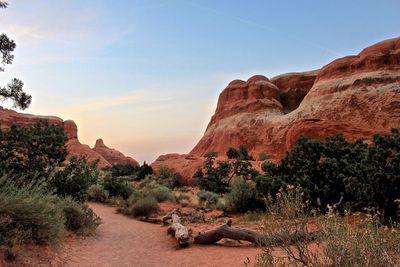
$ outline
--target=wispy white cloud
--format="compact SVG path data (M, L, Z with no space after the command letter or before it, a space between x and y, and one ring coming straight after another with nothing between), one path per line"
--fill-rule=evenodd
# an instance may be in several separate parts
M123 96L111 98L106 98L96 99L83 103L75 105L71 105L67 107L64 107L59 111L63 113L75 114L88 112L102 110L104 111L113 107L136 103L147 103L145 104L155 103L156 107L158 107L159 103L174 100L170 97L158 97L148 93L142 92L137 92L139 93L134 93ZM146 108L150 108L148 105Z
M96 51L119 41L132 32L133 25L125 27L120 27L120 25L107 23L105 14L100 5L92 5L88 8L77 7L66 1L61 0L55 4L51 4L44 2L38 3L39 7L34 4L25 2L25 7L21 2L12 2L9 8L1 11L0 21L1 31L5 33L17 43L17 53L24 53L24 65L29 65L55 63L63 63L93 57ZM28 10L26 6L32 6L35 5L32 9Z

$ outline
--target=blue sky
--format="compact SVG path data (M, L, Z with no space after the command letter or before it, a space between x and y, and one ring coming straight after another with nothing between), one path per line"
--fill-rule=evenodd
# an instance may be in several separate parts
M14 64L7 67L5 72L0 74L0 84L4 84L13 77L21 78L25 82L27 91L33 95L33 102L27 113L56 115L65 119L72 119L78 124L80 140L92 146L97 138L103 138L106 144L140 160L152 161L158 155L170 152L186 153L192 148L202 135L215 108L218 95L230 80L245 79L255 74L262 74L268 77L287 72L316 69L339 57L358 53L361 49L378 41L400 35L400 1L396 0L346 0L325 1L307 0L279 1L157 0L136 1L69 0L10 0L10 8L0 11L0 30L17 42Z

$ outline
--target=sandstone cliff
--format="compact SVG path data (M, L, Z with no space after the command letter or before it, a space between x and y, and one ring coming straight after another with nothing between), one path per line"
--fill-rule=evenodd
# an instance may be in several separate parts
M204 154L210 151L216 151L222 158L229 147L237 147L243 143L256 159L261 151L266 153L271 160L276 161L280 160L302 134L311 137L320 138L341 133L350 140L371 138L374 133L387 133L392 128L400 128L400 38L394 38L376 44L363 50L357 55L338 59L316 71L280 75L271 79L258 75L252 77L246 81L236 80L230 83L220 94L216 110L202 138L189 154L179 156L185 164L177 169L188 177L193 174ZM152 165L156 168L162 165L174 168L179 160L176 155L171 161L165 155L163 161L158 160ZM192 159L193 164L187 164L187 158Z
M128 164L139 167L139 163L137 161L130 157L125 156L124 154L114 149L107 147L104 143L102 139L98 139L95 145L92 150L96 152L108 161L111 165L118 164Z

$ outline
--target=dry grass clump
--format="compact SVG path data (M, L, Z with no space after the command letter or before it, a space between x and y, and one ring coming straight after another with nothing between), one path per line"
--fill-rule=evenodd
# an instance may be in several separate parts
M270 204L269 209L270 215L265 220L262 227L267 238L271 238L281 242L276 242L276 248L284 253L277 253L281 256L275 256L271 247L265 248L263 253L258 257L257 262L252 266L313 266L317 267L334 266L400 266L400 229L395 225L389 228L379 224L377 216L368 215L365 219L355 220L350 220L348 216L342 217L332 214L325 215L311 220L307 213L303 202L300 188L289 187L285 190L281 190L278 194L275 203ZM296 235L304 237L300 239L292 238Z

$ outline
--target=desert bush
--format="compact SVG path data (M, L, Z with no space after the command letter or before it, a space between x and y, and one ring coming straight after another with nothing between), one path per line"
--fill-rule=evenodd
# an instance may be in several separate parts
M219 195L213 192L202 190L198 192L197 195L200 201L200 204L204 204L208 207L214 206L216 205L218 201Z
M98 184L94 184L89 187L87 192L88 196L88 200L97 202L104 203L108 202L109 198L109 194L107 190L104 190L104 188L102 185Z
M175 198L177 202L179 202L183 200L190 200L190 198L191 198L189 194L181 192L177 192L176 194L175 192Z
M136 190L134 190L134 191L129 197L127 200L127 205L130 206L134 205L139 199L144 198L144 195L140 192Z
M130 209L130 211L131 215L135 217L142 216L148 216L158 211L158 208L157 201L154 197L150 196L147 196L136 201Z
M122 197L118 196L113 196L109 198L109 200L108 204L114 207L121 207L126 200L125 201Z
M281 242L278 246L283 252L282 256L273 256L271 248L265 248L263 253L258 258L255 266L316 266L320 267L343 266L357 266L361 267L390 266L390 267L399 266L400 262L400 229L396 228L383 228L375 221L370 219L364 220L355 225L350 225L346 218L341 217L324 215L320 220L318 224L319 230L317 239L312 244L303 240L293 240L293 242ZM305 233L310 234L307 229L304 229ZM284 236L289 235L288 229Z
M280 190L274 201L270 202L269 209L270 216L263 222L265 238L273 240L275 245L283 252L283 256L273 256L271 248L265 248L263 253L258 258L255 266L372 266L398 266L400 262L400 229L394 226L390 228L384 227L379 223L378 216L368 216L364 218L354 219L355 215L343 217L332 214L321 216L315 219L315 227L309 227L310 218L307 212L307 206L303 199L301 187L288 186Z
M88 191L89 187L97 182L99 177L99 172L97 168L98 163L97 161L90 163L88 162L86 157L82 156L78 157L73 156L67 166L63 169L56 172L55 173L51 182L51 186L55 189L56 194L60 196L65 197L69 196L78 201L83 201L87 199L88 195Z
M257 193L254 185L240 177L237 177L234 181L231 188L230 192L226 196L227 204L230 209L234 211L240 212L244 212L257 209L262 209L265 207L262 201L257 197Z
M260 161L264 161L268 160L268 156L265 152L261 152L259 155L259 159Z
M158 185L150 190L147 194L153 197L159 202L163 202L168 200L173 201L175 200L173 195L168 187L162 185Z
M216 208L221 211L226 212L228 211L228 205L227 207L226 199L224 198L219 198L217 203Z
M174 195L175 199L177 203L178 203L183 207L189 207L187 206L195 205L192 200L192 197L195 197L195 195L191 195L187 193L176 191L175 190Z
M58 240L65 230L65 217L58 205L59 202L57 196L47 192L47 185L42 182L26 184L27 185L18 185L14 182L10 182L11 178L5 176L0 179L0 243L10 247L16 244L20 244L26 241L32 241L53 243Z
M94 213L92 209L81 203L74 201L72 198L68 197L59 201L61 201L60 205L65 216L65 223L66 229L75 233L79 235L89 235L93 234L101 223L101 219Z
M172 189L182 187L186 185L186 182L182 176L178 173L176 173L172 171L167 167L163 166L161 166L158 171L159 175L155 178L158 182L159 183L168 187Z
M360 140L353 142L348 142L341 136L330 137L323 141L315 140L301 137L290 152L289 151L279 164L265 162L262 167L266 174L256 178L257 190L266 196L270 195L274 196L282 186L290 184L302 186L305 197L310 200L310 205L323 211L327 205L332 205L343 200L341 207L347 207L354 211L361 210L365 208L374 208L382 211L387 222L391 220L400 220L396 215L399 206L395 201L400 198L400 151L400 135L398 130L392 130L392 135L375 135L370 146Z
M103 186L105 191L106 189L109 193L109 197L117 197L119 196L123 198L123 199L127 199L134 191L134 187L125 180L121 178L108 175L106 175L103 180Z
M252 222L253 221L260 221L265 217L265 213L260 211L247 211L243 216L243 220L246 221Z

